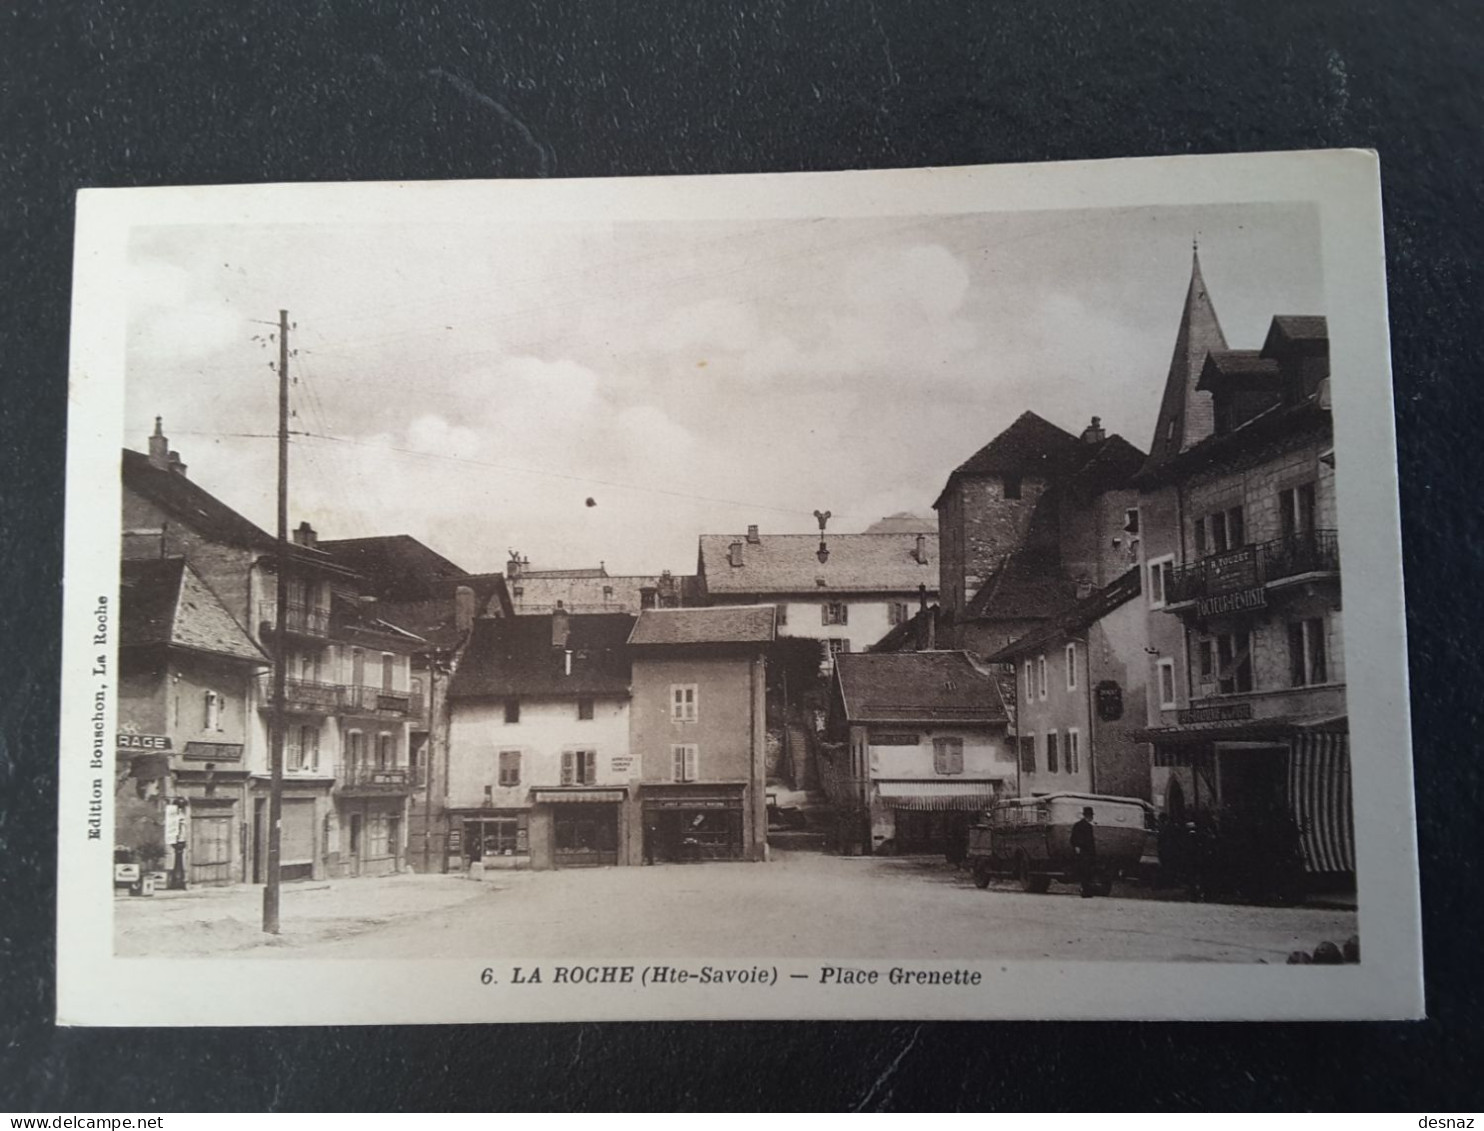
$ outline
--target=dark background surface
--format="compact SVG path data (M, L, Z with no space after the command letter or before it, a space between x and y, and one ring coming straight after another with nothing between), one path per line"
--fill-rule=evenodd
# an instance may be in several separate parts
M624 4L587 0L216 3L24 0L0 13L0 586L0 876L0 1108L44 1111L465 1108L1397 1108L1444 1113L1480 1102L1480 659L1478 629L1481 245L1479 185L1484 182L1484 5L1474 0L1348 3L1161 0ZM563 1025L249 1031L72 1031L53 1028L54 806L65 406L73 192L82 187L194 183L719 173L990 163L1338 146L1377 148L1382 164L1401 476L1429 1017L1425 1023L1322 1025L815 1024Z

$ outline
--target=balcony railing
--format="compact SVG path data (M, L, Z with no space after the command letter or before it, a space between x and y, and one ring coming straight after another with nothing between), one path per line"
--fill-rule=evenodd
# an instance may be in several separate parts
M303 636L326 637L329 630L329 612L327 608L290 601L285 608L285 632ZM277 619L277 602L269 601L261 604L261 618L268 631L276 631Z
M337 787L344 788L383 789L389 791L395 791L419 787L424 784L423 767L404 765L378 765L373 762L350 762L337 766Z
M339 689L337 685L314 680L286 679L285 684L285 706L290 712L325 714L333 713L337 709L339 701ZM262 705L271 710L271 697Z
M412 700L409 692L390 691L366 685L341 685L340 690L340 706L342 710L385 717L402 718L412 714Z
M1167 583L1166 602L1173 605L1201 600L1269 585L1284 579L1311 573L1337 573L1339 569L1338 534L1332 530L1317 530L1244 546L1238 549L1215 554L1188 565L1174 569Z

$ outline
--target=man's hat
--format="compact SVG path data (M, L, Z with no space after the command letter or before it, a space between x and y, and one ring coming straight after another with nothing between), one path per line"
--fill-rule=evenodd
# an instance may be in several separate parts
M1084 817L1090 817L1094 816L1094 809L1090 806L1085 806L1082 812Z

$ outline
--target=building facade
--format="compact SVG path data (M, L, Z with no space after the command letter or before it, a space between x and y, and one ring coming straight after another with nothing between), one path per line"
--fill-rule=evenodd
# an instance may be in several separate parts
M774 605L643 611L629 636L633 688L630 745L639 774L644 861L650 863L767 859L765 652L775 637Z
M846 655L837 662L832 681L828 731L833 744L825 772L832 801L841 810L859 813L847 850L862 848L875 853L949 853L965 842L965 828L999 796L1013 794L1017 775L1015 754L1007 732L1008 718L996 676L961 650Z
M864 651L912 618L923 598L936 596L938 537L924 532L826 535L765 535L751 525L745 535L703 535L699 541L698 588L709 605L773 604L777 610L777 634L815 638L824 644L827 666L832 656Z
M630 741L630 668L626 642L635 619L625 614L570 615L560 610L549 615L477 619L468 647L450 682L448 698L450 714L447 810L451 825L451 855L489 867L555 868L639 863L642 847L638 792L641 771Z

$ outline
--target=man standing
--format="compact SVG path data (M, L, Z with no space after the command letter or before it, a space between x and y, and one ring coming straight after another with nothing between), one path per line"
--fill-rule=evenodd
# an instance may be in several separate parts
M1080 883L1082 898L1090 898L1096 894L1096 844L1093 824L1094 810L1090 805L1083 808L1081 819L1074 824L1069 838L1074 858L1074 878Z

